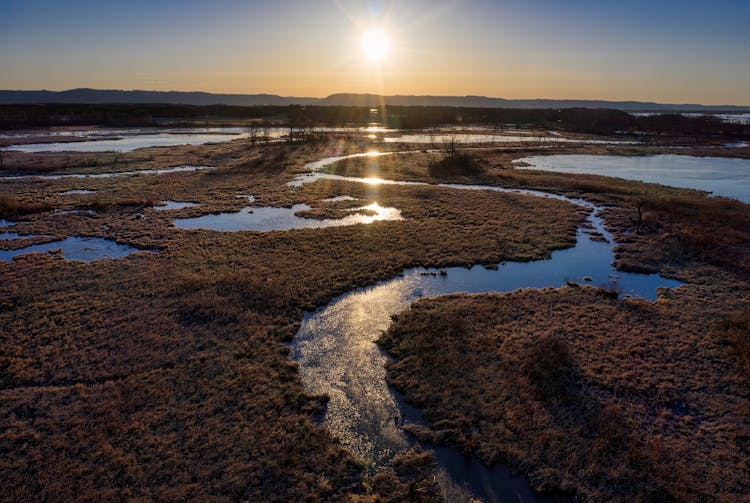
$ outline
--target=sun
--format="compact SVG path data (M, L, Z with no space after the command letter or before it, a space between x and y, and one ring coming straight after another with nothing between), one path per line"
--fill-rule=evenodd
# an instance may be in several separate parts
M363 53L367 60L373 63L379 63L383 61L388 54L389 46L389 42L384 30L373 28L368 30L363 34L361 46Z

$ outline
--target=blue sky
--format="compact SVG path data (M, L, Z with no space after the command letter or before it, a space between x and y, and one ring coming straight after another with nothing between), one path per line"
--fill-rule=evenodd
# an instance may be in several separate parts
M100 1L0 0L0 89L64 89L78 87L268 93L303 96L323 96L336 92L381 92L389 94L476 94L513 98L579 98L750 105L750 2L737 0L699 1L492 1L481 0L425 1L278 0L274 1ZM391 42L387 59L378 65L364 59L360 47L361 34L370 26L382 27Z

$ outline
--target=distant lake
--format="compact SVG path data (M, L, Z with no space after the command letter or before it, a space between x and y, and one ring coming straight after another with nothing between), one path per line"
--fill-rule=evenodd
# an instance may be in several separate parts
M602 175L678 187L707 191L714 195L728 197L750 204L750 159L742 159L711 157L700 157L677 155L634 156L580 155L552 155L528 157L516 160L515 163L528 163L528 167L518 167L524 169L535 169L566 173Z
M633 144L638 142L631 141L578 138L564 138L555 133L548 136L530 135L484 134L463 133L459 132L452 133L438 132L429 133L405 134L398 136L384 138L384 143L413 143L442 145L453 143L461 144L472 143L521 143L544 144L572 143L591 144Z
M110 151L125 152L148 147L162 147L182 145L197 145L230 141L248 135L240 133L162 133L149 134L135 134L116 138L104 139L94 139L83 141L43 143L34 143L8 146L4 149L30 153L45 152L62 152L66 151L85 152L105 152Z
M743 112L741 113L727 113L719 114L697 113L678 113L681 115L692 118L704 116L713 116L727 122L741 124L750 124L750 112ZM637 117L644 117L665 114L669 114L674 112L638 112L630 114Z
M51 130L40 130L8 133L0 135L0 139L12 140L18 144L6 146L2 149L29 153L50 152L128 152L138 149L152 147L167 147L183 145L201 145L209 143L219 143L250 137L251 131L246 127L206 127L202 128L150 128ZM364 127L315 127L310 132L316 133L345 133L376 140L383 134L382 141L386 143L397 143L443 144L448 142L463 143L495 143L516 142L546 144L573 143L607 144L614 143L635 143L630 141L599 139L565 138L554 132L545 135L531 134L518 134L523 132L516 129L512 135L505 129L490 134L486 133L487 128L473 128L469 126L458 129L452 127L438 128L425 132L409 132L377 126ZM282 141L289 133L289 128L283 127L257 128L253 133L270 141ZM44 138L65 136L79 138L83 141L53 141L44 143ZM485 132L477 133L474 129Z
M157 147L167 147L185 145L201 145L209 143L220 143L242 138L249 138L252 131L247 127L195 127L191 128L143 128L103 129L97 128L73 130L41 130L7 133L0 135L0 139L11 139L19 144L5 146L2 150L14 150L28 153L51 152L129 152L140 148ZM388 132L390 129L375 127L347 128L342 127L314 128L314 132L337 132L371 134ZM258 128L253 132L259 137L264 137L272 141L278 141L289 134L289 127L272 127L270 128ZM39 143L41 137L82 137L84 141L67 141Z

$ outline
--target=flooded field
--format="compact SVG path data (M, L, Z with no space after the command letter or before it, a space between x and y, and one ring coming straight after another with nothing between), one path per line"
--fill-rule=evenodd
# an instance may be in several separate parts
M350 214L338 219L317 219L301 217L297 215L311 209L309 205L301 204L294 205L290 208L264 207L246 207L235 213L225 213L173 220L175 227L186 229L202 229L233 232L240 231L264 231L335 227L359 224L368 224L376 221L387 220L398 220L402 219L400 210L394 208L382 207L376 202L366 206L358 207L347 210Z
M57 180L83 178L81 179L90 178L94 179L101 178L108 178L143 175L154 175L171 173L192 172L215 169L215 167L209 166L176 166L168 168L126 171L122 172L96 173L64 174L58 175L50 174L10 176L0 176L0 182L5 181L32 180L38 179ZM88 193L89 191L77 191L68 191L69 194L78 193Z
M711 157L697 157L677 155L628 156L585 155L552 155L527 157L513 161L522 169L535 169L565 173L594 174L706 191L713 195L727 197L750 203L750 160L746 159Z
M62 240L28 246L14 250L0 250L0 260L10 261L17 256L32 253L49 253L70 260L90 261L106 259L116 259L121 258L141 250L106 239L93 237L68 237ZM14 233L0 233L0 239L15 239L30 238L33 236L20 236Z
M543 145L548 144L563 144L567 143L590 144L634 144L638 142L622 140L579 139L562 137L558 134L549 134L545 136L534 135L488 134L464 133L458 132L452 133L436 132L432 133L405 134L384 138L384 143L401 143L434 144L438 145L451 143L464 144L493 144L526 143Z
M276 142L288 139L290 131L294 134L344 133L356 137L365 138L375 142L394 143L438 144L450 142L462 144L504 144L508 143L559 144L573 143L586 144L631 144L636 142L624 140L604 139L567 138L554 131L542 133L488 128L457 128L448 126L427 131L409 131L376 126L357 127L318 127L307 129L273 127L269 128L227 127L183 128L84 129L76 130L44 130L6 133L1 139L11 143L3 149L28 153L51 152L130 152L141 148L220 143L252 137L265 142Z
M230 141L242 137L236 134L209 134L187 133L179 134L175 133L147 134L115 139L105 139L84 141L53 143L41 143L14 145L6 149L29 153L46 152L64 152L68 151L81 152L107 152L111 151L126 152L142 148L155 147L165 147L181 145L198 145Z
M268 184L266 178L277 176L262 171L222 169L220 176L201 174L212 166L186 166L128 171L101 168L101 172L8 177L2 179L33 190L33 183L72 179L126 177L115 181L110 189L91 183L100 196L127 184L131 200L149 200L145 207L124 210L103 206L98 217L86 221L94 230L100 226L98 218L122 226L124 232L137 237L141 231L164 237L170 244L157 258L173 253L185 260L188 254L172 247L187 235L201 240L201 248L215 242L236 240L240 255L232 255L221 247L217 261L249 256L243 246L278 239L294 243L294 229L318 229L322 240L336 228L362 225L363 234L385 229L377 225L363 227L381 221L395 221L393 229L414 222L407 202L418 197L419 206L441 208L436 215L452 211L462 203L446 203L458 193L485 194L514 206L549 200L571 208L571 215L581 215L574 246L553 250L547 259L529 261L473 262L487 265L433 268L411 267L390 271L386 279L366 288L353 288L318 309L306 312L291 345L291 358L299 364L299 377L306 393L329 396L323 425L364 464L369 475L387 469L396 456L415 446L431 451L437 462L441 487L451 500L462 501L479 498L485 501L555 501L567 499L535 496L528 481L500 463L489 467L453 448L420 443L404 429L425 423L420 410L410 406L386 382L386 365L390 360L375 342L394 317L420 300L453 293L485 293L579 285L603 287L609 295L650 300L685 283L662 275L623 272L613 268L615 240L603 223L604 206L580 198L566 197L556 193L468 183L432 183L430 178L420 178L419 166L431 153L369 151L346 155L329 155L342 150L329 150L319 158L306 152L296 165ZM94 260L125 257L139 249L118 244L114 240L91 237L69 237L59 241L0 252L0 259L8 261L17 255L36 251L71 260ZM372 160L383 168L382 155L408 166L416 181L392 180L386 171L373 171L371 176L345 176L325 172L333 163L350 159ZM52 184L54 196L92 194L86 183L74 181L75 185ZM79 205L89 198L57 198L61 209L54 214L88 211ZM158 192L147 192L159 184L154 174L186 172L170 181ZM17 234L12 224L5 222L0 239L15 240L32 237ZM175 229L197 229L224 232L251 231L244 235L180 232ZM177 218L159 212L195 208L190 218ZM252 193L271 198L278 206L256 206ZM191 324L192 308L185 308L179 319ZM600 156L578 156L601 168ZM243 198L241 211L229 211L235 198ZM498 216L498 226L517 225ZM525 157L529 161L571 156ZM425 221L434 218L428 211L417 218ZM470 206L464 209L469 215L478 209ZM191 243L180 243L179 248L190 249ZM265 257L263 263L272 265L274 259ZM203 290L206 284L189 282ZM205 194L221 200L219 205ZM257 193L252 185L263 187Z

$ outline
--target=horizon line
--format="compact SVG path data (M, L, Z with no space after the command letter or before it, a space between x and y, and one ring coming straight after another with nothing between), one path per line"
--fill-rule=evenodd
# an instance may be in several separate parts
M126 89L81 87L65 89L0 89L0 92L49 92L60 93L81 90L123 92L174 93L199 93L213 95L246 96L272 96L287 99L314 99L323 100L338 95L386 97L443 98L479 98L512 101L595 101L617 103L639 103L659 105L690 106L698 106L706 108L715 107L741 107L750 109L750 104L713 103L709 104L694 102L663 102L644 99L580 98L545 98L541 97L527 98L512 98L474 94L384 94L365 92L348 92L344 91L334 92L324 96L283 95L271 92L224 92L197 90L181 90L173 89L169 90L141 89L136 88Z

